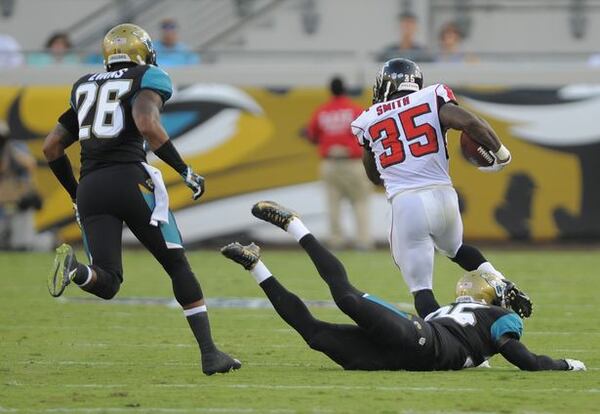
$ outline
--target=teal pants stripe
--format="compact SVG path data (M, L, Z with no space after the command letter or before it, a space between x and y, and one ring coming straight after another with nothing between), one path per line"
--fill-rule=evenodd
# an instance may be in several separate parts
M88 259L88 261L91 265L92 263L92 259L93 259L90 252L88 243L86 235L83 229L81 229L83 245L85 253Z
M169 210L169 223L159 223L159 227L166 243L183 246L182 238L177 226L175 218L171 210ZM150 210L153 210L155 206L155 200L153 194L142 193L143 196Z
M363 297L368 300L379 305L388 309L400 316L406 319L410 319L410 315L398 309L393 305L375 296L373 296L369 294L364 294Z

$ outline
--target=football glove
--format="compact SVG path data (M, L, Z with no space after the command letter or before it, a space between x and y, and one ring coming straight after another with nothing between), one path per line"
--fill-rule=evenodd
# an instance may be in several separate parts
M81 221L77 206L76 202L73 202L73 209L76 221L80 229L82 228Z
M482 167L478 167L479 170L483 172L497 172L501 170L510 163L512 159L510 153L507 148L502 144L500 148L497 152L490 154L493 156L494 160L493 164L489 166Z
M533 305L531 300L528 295L523 292L516 287L515 284L507 280L506 279L505 298L506 304L522 318L527 318L531 316L533 309Z
M205 182L204 177L197 174L192 170L191 166L188 166L186 170L181 175L185 183L193 192L193 196L192 197L194 201L201 197L205 190Z
M565 359L566 364L567 363L569 372L570 371L586 371L587 369L585 365L582 361L571 359Z

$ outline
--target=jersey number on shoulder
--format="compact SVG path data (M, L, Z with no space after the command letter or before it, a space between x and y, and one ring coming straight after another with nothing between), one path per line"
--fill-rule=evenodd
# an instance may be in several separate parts
M75 92L75 100L78 106L77 111L79 126L79 139L84 140L91 137L91 133L98 138L113 138L119 135L124 126L124 115L120 99L124 95L130 91L132 84L132 80L112 80L106 82L99 87L97 83L93 82L84 83L78 86ZM90 121L86 122L89 112L95 107L94 113Z
M419 157L438 152L439 148L437 136L435 129L431 124L427 123L416 125L415 118L432 112L429 104L425 103L420 105L399 113L399 118L409 150L414 157ZM369 128L369 133L374 143L380 139L385 152L381 154L379 158L381 166L385 168L401 163L405 160L406 156L405 144L401 138L400 130L398 126L396 117L383 119ZM425 143L416 140L423 137L425 138Z
M432 313L425 318L426 321L442 318L451 318L457 323L462 326L472 326L476 325L477 321L473 311L482 308L489 308L486 305L473 303L459 303L457 304L445 306Z

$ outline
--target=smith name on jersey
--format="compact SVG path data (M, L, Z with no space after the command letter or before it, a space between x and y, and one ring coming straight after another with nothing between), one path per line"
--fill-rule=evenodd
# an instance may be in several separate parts
M443 307L428 315L425 319L433 329L437 338L437 349L436 369L441 370L451 369L455 370L477 366L499 352L500 339L505 335L519 340L523 332L523 324L521 318L512 311L501 307L487 305L475 302L458 302Z
M353 133L357 138L360 145L369 147L375 156L375 162L386 189L387 197L391 198L401 191L435 185L452 185L448 170L448 153L445 133L439 119L439 107L449 102L457 103L453 93L446 85L436 84L396 99L375 104L361 114L351 125Z
M172 95L172 83L167 73L155 66L149 65L138 65L112 71L84 75L74 84L71 92L70 107L59 119L60 124L68 130L73 138L80 140L81 150L81 177L93 170L117 163L144 162L146 158L142 137L135 124L132 114L132 107L137 93L144 89L150 89L159 94L165 103Z

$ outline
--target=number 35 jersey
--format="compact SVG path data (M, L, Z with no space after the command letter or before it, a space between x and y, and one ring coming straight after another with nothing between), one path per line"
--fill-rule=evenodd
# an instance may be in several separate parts
M441 105L450 102L457 103L453 93L446 85L436 84L396 99L374 105L362 113L351 125L353 134L357 137L359 144L370 148L375 158L375 162L385 187L389 199L401 191L435 185L452 185L448 172L448 156L445 133L440 123L438 112Z
M81 145L81 177L94 170L118 163L129 163L146 161L143 144L143 138L136 126L132 114L132 107L138 92L144 89L150 89L159 94L164 102L172 96L172 83L167 73L153 65L137 65L108 72L88 74L82 77L73 85L70 101L70 107L58 120Z
M447 305L428 315L425 319L430 325L434 331L437 339L436 366L437 370L459 369L477 366L499 352L498 347L500 338L504 335L520 339L523 329L522 321L518 315L512 311L501 307L472 302L461 302Z

